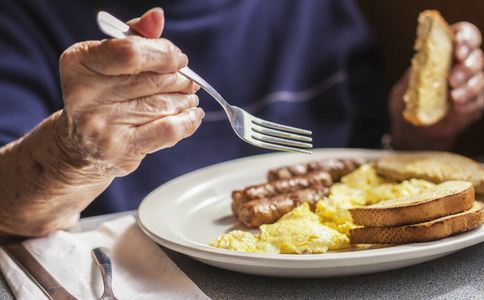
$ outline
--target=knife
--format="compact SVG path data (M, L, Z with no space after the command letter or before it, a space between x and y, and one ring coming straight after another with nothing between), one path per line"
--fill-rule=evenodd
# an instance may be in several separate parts
M77 298L72 295L45 269L42 266L28 250L20 243L10 243L2 246L6 252L12 259L34 283L47 297L49 299L65 299L69 300Z

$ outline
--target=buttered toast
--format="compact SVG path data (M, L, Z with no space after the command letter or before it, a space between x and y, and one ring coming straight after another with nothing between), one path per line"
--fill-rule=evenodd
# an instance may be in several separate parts
M476 228L482 224L484 220L484 203L476 201L471 209L465 211L457 214L450 215L427 222L403 226L375 227L363 227L350 230L350 242L354 244L400 244L416 242L424 242L444 238L459 233L465 232Z
M459 180L473 182L476 192L480 193L484 193L484 167L478 163L466 157L446 152L427 151L421 152L399 152L387 155L376 161L375 166L377 173L391 180L403 181L412 178L424 179L435 183L439 183L450 180Z
M430 10L426 10L419 14L418 21L417 36L414 47L416 53L412 59L411 66L410 76L407 90L404 96L404 100L406 105L403 115L406 120L416 126L428 126L434 124L440 120L446 115L448 108L448 103L447 99L448 87L447 81L452 61L453 43L453 34L448 24L442 17L438 11Z
M458 213L469 209L474 205L475 195L472 183L464 181L448 181L421 193L411 196L383 201L373 205L350 209L350 211L354 224L366 226L394 226L420 223L452 214Z

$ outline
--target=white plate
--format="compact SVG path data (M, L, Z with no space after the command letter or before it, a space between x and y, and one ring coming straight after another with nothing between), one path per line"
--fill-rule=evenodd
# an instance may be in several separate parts
M158 187L145 198L138 209L138 222L145 233L156 242L175 251L188 255L199 261L221 268L247 273L262 275L288 277L328 277L353 275L376 272L404 267L431 260L484 241L484 227L465 233L437 241L396 246L376 249L307 255L275 254L257 254L237 252L213 248L207 245L210 240L230 230L237 225L237 220L232 217L230 205L230 194L233 189L264 181L267 170L276 167L310 160L326 158L375 158L381 155L382 151L339 149L316 150L312 156L280 153L249 157L215 165L184 175Z

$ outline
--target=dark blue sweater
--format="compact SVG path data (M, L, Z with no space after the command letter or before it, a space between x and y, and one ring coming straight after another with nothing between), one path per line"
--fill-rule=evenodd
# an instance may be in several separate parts
M231 103L248 109L262 118L313 130L315 147L377 147L381 136L387 125L387 109L375 63L375 57L367 28L353 3L345 0L225 0L114 1L50 1L0 0L0 146L20 137L51 113L63 107L59 85L58 58L62 51L77 41L105 38L96 27L95 16L98 10L104 9L125 20L138 16L151 7L160 6L165 9L166 25L163 35L171 40L188 54L191 67L221 92ZM200 167L239 157L264 152L241 141L235 136L218 105L204 93L200 92L201 105L207 113L206 119L195 135L171 148L148 156L134 173L116 180L83 214L88 215L134 209L150 190L172 178Z

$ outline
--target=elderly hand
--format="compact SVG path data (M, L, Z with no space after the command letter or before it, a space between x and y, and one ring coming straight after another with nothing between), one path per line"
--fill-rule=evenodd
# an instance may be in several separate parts
M176 72L187 64L187 57L168 40L159 38L163 28L163 13L161 9L154 9L130 23L131 27L147 38L135 37L78 43L66 50L60 60L60 76L65 107L47 118L26 135L0 148L0 199L0 235L43 236L57 229L71 226L79 217L81 211L109 186L115 177L125 175L137 168L141 160L148 154L163 148L172 146L180 140L191 135L199 126L204 114L198 107L197 86Z
M123 39L111 39L100 41L90 41L78 43L67 49L60 58L60 73L64 103L62 119L67 130L66 136L62 142L66 150L77 164L80 160L85 164L93 166L93 175L108 176L123 176L135 170L145 155L176 144L180 140L193 134L200 125L204 114L198 106L198 98L194 93L198 90L198 86L176 71L188 64L187 56L168 40L159 37L163 28L163 10L154 8L140 18L129 23L132 28L148 38L134 36Z
M455 34L454 55L455 60L449 78L449 99L451 107L446 117L434 125L427 127L417 127L407 123L401 115L404 108L403 95L408 85L408 71L393 89L390 98L390 109L392 120L392 132L394 144L397 148L410 149L424 148L429 149L449 149L455 140L462 131L481 118L484 107L484 77L483 68L484 62L483 53L481 49L481 34L478 28L469 22L460 22L451 26Z

